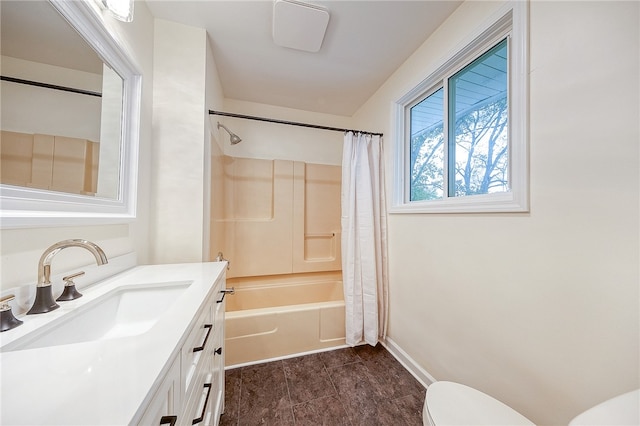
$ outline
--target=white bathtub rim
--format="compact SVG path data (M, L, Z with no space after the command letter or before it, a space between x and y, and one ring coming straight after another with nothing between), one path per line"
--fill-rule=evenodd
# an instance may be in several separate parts
M307 303L291 305L250 309L243 310L229 311L225 312L225 319L243 318L244 317L278 313L295 312L300 311L315 310L319 308L328 308L341 307L345 305L344 300L337 301L328 301Z

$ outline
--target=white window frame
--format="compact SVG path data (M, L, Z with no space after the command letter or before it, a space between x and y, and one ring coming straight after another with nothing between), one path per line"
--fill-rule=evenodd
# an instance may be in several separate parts
M461 48L457 48L423 81L394 103L394 168L391 207L388 213L473 213L496 212L529 212L528 120L529 87L528 74L528 2L515 0L505 3L488 21L466 39ZM410 108L424 99L435 90L443 79L453 75L480 56L505 37L509 37L508 52L509 156L509 192L452 197L434 200L410 201L408 143L409 128L406 118Z

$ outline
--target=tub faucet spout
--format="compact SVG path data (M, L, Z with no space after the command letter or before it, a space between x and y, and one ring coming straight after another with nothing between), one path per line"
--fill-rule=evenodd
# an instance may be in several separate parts
M52 259L60 251L69 247L80 247L85 249L94 255L97 265L103 265L109 262L103 250L96 244L86 240L80 239L71 239L58 242L47 248L40 258L38 266L38 281L36 289L36 297L33 305L27 314L35 314L48 312L58 308L59 306L53 299L52 289L50 280Z

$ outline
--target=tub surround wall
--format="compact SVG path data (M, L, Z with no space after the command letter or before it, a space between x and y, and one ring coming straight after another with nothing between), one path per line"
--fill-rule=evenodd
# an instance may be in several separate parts
M0 183L35 188L52 190L85 195L94 195L97 191L97 182L99 162L100 145L90 140L51 135L14 132L2 130L0 134Z
M218 230L223 227L224 240L217 240L221 246L211 251L213 257L221 250L231 262L230 277L256 276L304 272L333 271L341 269L340 241L340 190L341 168L336 166L312 164L282 160L268 160L226 157L221 160L224 166L223 198L223 216L213 228Z
M225 243L223 251L232 264L228 277L265 275L292 272L293 211L292 206L293 202L292 187L293 162L276 160L273 161L225 157L225 220Z
M639 145L640 5L636 2L530 2L530 214L437 215L395 214L389 215L390 339L421 367L436 379L462 382L498 398L538 424L567 424L574 416L600 402L640 386L639 311ZM464 2L452 16L403 64L356 114L353 127L384 130L388 190L391 195L393 141L390 105L416 85L496 9L500 2Z
M296 161L294 165L293 186L293 227L294 231L293 240L293 273L334 270L341 270L341 226L340 221L341 209L341 167L335 166L305 163Z
M212 244L211 257L222 251L230 262L228 286L236 287L236 294L228 296L225 344L226 349L225 364L232 366L340 346L344 345L344 305L342 287L340 243L340 195L341 167L333 165L313 164L288 160L223 157L215 145L212 157L214 168L212 183Z

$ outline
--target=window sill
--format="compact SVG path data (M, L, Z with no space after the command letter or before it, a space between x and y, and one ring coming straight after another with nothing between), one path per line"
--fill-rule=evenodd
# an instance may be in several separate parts
M501 194L481 195L418 202L402 203L394 204L389 210L389 214L399 214L430 213L434 214L445 213L520 213L529 211L528 200L523 197L518 197L513 193L499 193Z

